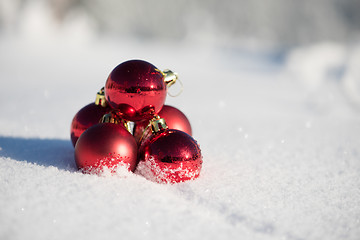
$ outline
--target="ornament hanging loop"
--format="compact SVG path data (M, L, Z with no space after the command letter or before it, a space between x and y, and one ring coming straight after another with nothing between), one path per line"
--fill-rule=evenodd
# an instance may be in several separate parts
M164 76L164 81L167 87L168 88L169 88L177 82L179 82L181 87L180 91L176 94L170 94L170 92L168 92L168 95L172 97L176 97L180 95L182 93L183 89L183 85L181 81L179 80L178 75L178 74L168 69L166 69L162 71L165 77Z

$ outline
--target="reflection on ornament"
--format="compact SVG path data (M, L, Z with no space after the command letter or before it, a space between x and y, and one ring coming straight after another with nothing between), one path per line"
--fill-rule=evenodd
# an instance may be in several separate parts
M107 101L112 108L119 110L120 116L124 119L132 121L137 121L152 118L154 114L158 113L161 109L165 101L166 95L166 85L164 81L165 75L153 65L145 61L139 60L131 60L120 64L112 70L106 82L105 89L105 94Z

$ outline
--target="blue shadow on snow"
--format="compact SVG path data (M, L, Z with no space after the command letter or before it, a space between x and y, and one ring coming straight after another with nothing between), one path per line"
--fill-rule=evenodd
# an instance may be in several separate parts
M69 170L77 170L74 159L74 149L72 145L70 140L50 139L25 138L13 137L4 137L0 136L0 157L8 157L18 161L24 161L35 164L45 166L52 166L56 167L60 169Z

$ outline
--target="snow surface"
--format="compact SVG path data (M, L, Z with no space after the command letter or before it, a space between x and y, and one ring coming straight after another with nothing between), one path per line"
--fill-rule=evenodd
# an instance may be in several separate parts
M146 42L95 37L85 31L80 34L75 26L45 35L32 31L22 31L23 36L7 36L0 38L0 76L2 89L0 102L0 239L234 239L360 239L360 71L360 44L350 46L328 42L284 50L256 48L247 46L231 48L195 42L185 43ZM161 69L168 68L178 72L184 85L184 92L178 98L167 97L167 104L177 107L187 115L191 122L195 139L200 143L204 162L200 177L194 181L172 185L154 183L138 175L120 173L114 176L101 176L82 174L76 170L73 155L74 151L70 140L69 127L72 118L79 109L93 101L96 93L104 84L109 73L118 63L134 58L147 60Z

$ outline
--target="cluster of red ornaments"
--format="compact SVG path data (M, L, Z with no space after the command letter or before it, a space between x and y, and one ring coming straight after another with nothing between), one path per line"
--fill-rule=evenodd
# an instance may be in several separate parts
M75 160L77 167L85 173L100 173L107 169L114 173L121 167L133 172L140 174L149 179L161 183L175 183L194 179L199 176L202 164L202 155L198 144L192 137L191 125L185 115L175 107L164 105L168 87L177 81L177 75L169 70L161 71L148 62L140 60L132 60L121 63L113 69L106 82L105 87L98 92L96 101L84 107L74 116L71 126L71 139L75 149Z

